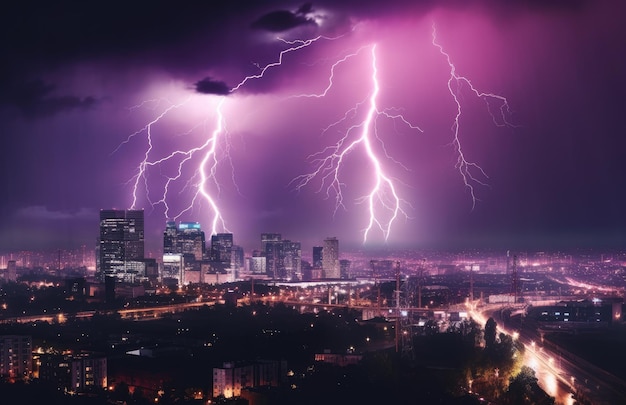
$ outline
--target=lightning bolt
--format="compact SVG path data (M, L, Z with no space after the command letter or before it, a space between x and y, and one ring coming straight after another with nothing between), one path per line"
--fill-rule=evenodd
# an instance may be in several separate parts
M146 148L143 154L143 159L138 164L135 175L129 181L132 185L132 198L131 209L135 209L138 205L139 195L141 191L152 208L160 204L164 206L164 216L176 220L191 210L201 199L209 205L211 213L211 233L215 234L221 231L228 232L225 221L220 210L213 192L208 188L211 182L218 194L221 186L217 178L218 168L221 158L230 162L233 182L237 188L234 178L234 169L229 155L227 142L221 141L225 134L225 119L222 109L226 97L220 96L215 109L216 121L215 128L201 145L183 150L176 150L165 156L157 159L152 158L154 147L152 130L154 126L174 110L183 107L190 101L191 97L177 105L172 103L142 128L128 136L113 152L114 153L133 138L145 133ZM255 64L259 69L258 73L244 77L238 84L230 89L229 93L234 93L245 85L248 81L263 78L268 70L282 65L285 55L305 48L320 40L334 40L341 37L326 37L321 35L310 39L290 41L280 38L276 40L291 46L279 52L278 59L263 66ZM169 203L171 192L170 188L175 182L182 181L186 166L197 164L192 178L187 183L185 187L194 189L188 205L175 215ZM163 175L165 180L159 199L153 202L150 196L149 177L149 169L164 166L169 163L174 163L177 168L173 176ZM154 103L158 104L163 100L146 100L137 105L130 108L131 111ZM199 163L193 157L200 153L202 157ZM218 148L220 144L225 144L222 148Z
M477 90L468 78L457 74L455 65L453 63L450 56L437 41L437 34L435 24L432 24L432 43L440 52L445 58L450 69L450 74L447 84L448 90L453 99L456 106L456 113L452 125L453 139L451 144L455 150L457 157L455 167L459 172L465 187L468 189L472 200L472 209L474 209L477 201L475 185L488 186L481 178L487 179L489 178L485 171L477 163L467 160L462 145L460 138L460 121L462 113L462 106L459 97L460 92L465 85L474 95L484 101L495 125L500 127L505 126L516 127L506 119L511 113L508 101L505 97L492 93L487 93ZM499 114L495 114L491 109L494 102L499 104Z
M400 114L393 114L386 110L379 110L377 103L377 97L380 91L376 55L376 44L361 48L355 52L347 55L336 62L331 67L328 85L321 93L301 95L295 97L314 97L318 98L326 96L332 87L335 70L338 66L367 48L371 48L371 92L367 98L345 113L341 119L327 127L324 132L337 125L355 116L363 105L367 106L364 118L359 122L350 126L336 144L328 147L316 154L308 157L313 160L315 168L311 173L298 176L294 179L296 189L300 190L316 178L322 179L319 191L325 190L327 198L334 194L335 202L335 212L341 207L345 208L343 192L344 184L341 179L340 173L344 165L348 154L358 148L362 148L366 157L372 168L372 185L368 194L362 197L359 201L366 203L369 217L363 232L363 243L367 242L368 237L373 228L378 228L382 233L386 241L390 235L393 224L399 216L409 217L402 207L405 202L399 195L393 180L386 172L379 155L374 146L375 140L380 144L385 157L389 158L382 141L377 133L376 124L377 118L381 116L392 119L399 119L410 128L422 131L419 127L413 125Z
M343 64L369 49L371 75L368 95L343 114L342 118L326 127L322 134L344 123L347 127L337 142L310 156L313 166L312 172L298 176L292 181L297 191L309 185L316 179L321 183L317 191L335 200L335 213L341 208L346 209L343 192L345 187L341 174L350 153L360 151L369 164L370 190L356 201L366 206L367 216L363 230L363 243L367 241L372 232L379 230L387 241L397 220L402 217L409 218L405 209L408 204L399 194L397 181L389 173L389 162L402 166L389 155L380 136L377 123L380 118L400 123L410 130L423 131L403 116L398 109L391 108L381 109L378 105L379 86L376 44L362 47L339 58L331 65L327 83L318 93L291 96L321 99L327 96L334 86L337 70ZM278 37L287 47L279 52L277 59L265 65L257 64L258 73L247 76L229 90L230 96L218 96L213 112L213 128L202 143L192 148L177 150L155 159L153 127L176 109L185 107L192 97L177 104L171 103L142 128L128 136L118 149L137 136L145 134L146 147L133 177L129 181L132 185L132 209L138 205L141 192L153 208L157 205L163 205L166 218L177 219L189 211L201 201L207 204L211 213L211 232L227 231L226 224L216 200L221 188L217 175L222 161L229 161L234 185L234 169L229 155L228 138L223 110L227 98L236 97L236 93L250 81L262 79L270 69L281 66L288 54L304 49L321 40L336 40L342 36L334 38L319 36L310 39L289 41ZM508 101L505 97L477 90L468 78L458 74L450 56L437 41L436 30L433 23L432 43L444 57L450 69L447 88L456 106L456 112L452 125L453 139L451 143L457 157L455 166L471 196L473 209L477 200L475 185L486 185L487 174L479 165L467 159L462 147L460 126L462 113L460 94L462 89L467 88L477 97L484 100L496 126L514 126L506 119L510 114ZM192 190L191 196L183 209L176 214L168 202L171 198L173 185L185 181L185 173L192 168L194 175L186 181L184 189ZM149 173L158 168L164 181L159 198L153 201L150 196ZM132 109L143 107L149 103L161 103L156 100L147 100ZM165 168L175 166L174 175ZM491 111L498 104L498 112ZM193 131L204 122L193 128L189 133Z
M213 181L219 192L219 183L216 177L219 160L217 156L217 148L220 142L220 136L224 131L224 119L222 111L222 107L225 101L225 97L220 97L215 110L217 115L215 127L202 145L183 150L176 150L165 156L151 161L151 155L154 148L152 131L152 127L173 110L184 106L190 99L178 104L172 104L140 130L130 135L125 143L129 142L131 138L145 131L147 144L143 159L139 164L135 175L132 180L132 200L131 209L135 209L138 204L138 191L144 186L146 199L152 207L161 204L165 207L165 217L177 220L184 214L193 208L199 198L203 198L208 204L212 212L211 231L214 235L221 230L227 231L226 225L218 206L207 188L208 181ZM199 154L203 157L198 164L196 175L201 177L194 186L195 190L187 207L177 214L170 214L171 208L168 203L171 185L182 178L186 165L193 163L195 154ZM165 181L160 199L156 201L151 201L148 183L148 168L163 166L173 161L176 167L176 175L170 176L163 174Z

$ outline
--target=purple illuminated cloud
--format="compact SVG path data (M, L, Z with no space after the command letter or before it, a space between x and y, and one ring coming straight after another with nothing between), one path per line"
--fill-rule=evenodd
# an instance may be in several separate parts
M364 107L342 125L329 127L371 94L371 64L365 51L337 66L326 98L292 96L319 93L328 88L333 62L375 43L380 84L377 105L390 114L401 114L425 132L413 131L397 120L378 119L376 147L406 204L408 218L398 222L388 241L390 245L532 244L539 234L573 240L625 241L626 222L619 202L624 200L624 142L619 118L624 110L624 57L619 51L624 30L618 17L623 6L601 1L518 1L505 3L486 0L445 2L400 0L384 2L322 1L303 5L280 2L205 2L177 7L165 2L103 7L97 11L79 1L67 8L43 4L31 10L18 3L8 6L0 21L4 64L0 77L0 115L4 158L0 178L5 197L0 212L4 225L0 246L14 246L10 234L24 218L25 207L42 207L41 212L77 212L81 209L126 208L131 204L131 180L149 145L145 132L130 138L170 107L167 116L150 126L152 136L151 163L163 158L174 150L200 148L213 133L223 113L223 127L217 143L215 173L206 186L221 204L228 227L243 246L253 249L261 232L277 231L306 245L332 235L340 237L343 246L361 244L364 205L355 204L371 186L367 160L358 149L348 154L341 175L345 207L333 214L337 202L307 187L296 192L290 181L313 168L311 155L335 144L362 115ZM506 96L514 109L516 129L495 128L482 100L475 100L466 87L458 89L464 103L460 136L469 160L479 163L489 177L476 191L479 201L472 213L472 199L455 169L457 155L451 145L456 108L448 90L449 66L430 40L432 21L436 21L440 43L451 56L460 75L469 77L475 87ZM152 244L159 246L165 213L156 190L178 174L179 160L157 166L150 166L146 180L155 187L149 195L141 182L140 205L145 208ZM194 169L206 155L198 151L183 169L180 183L171 183L171 203L180 211L187 207L198 179ZM284 57L282 63L229 95L230 88L274 62L289 45L285 42L320 37L324 38ZM198 220L208 229L208 205L199 202L180 220ZM97 231L69 218L80 236Z

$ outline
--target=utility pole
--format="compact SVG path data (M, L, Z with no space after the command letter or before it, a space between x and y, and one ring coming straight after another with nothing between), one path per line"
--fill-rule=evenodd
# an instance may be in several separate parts
M419 270L418 287L418 308L422 308L422 292L423 276L423 272L425 267L425 263L426 259L422 259L422 265Z
M400 318L401 314L400 309L400 265L399 260L396 264L396 288L395 293L396 309L395 332L395 341L396 353L400 352L399 351L400 329Z
M518 281L517 262L517 256L515 255L513 256L512 277L512 291L514 299L514 304L518 303L517 302L518 290L519 287L518 285L519 279Z

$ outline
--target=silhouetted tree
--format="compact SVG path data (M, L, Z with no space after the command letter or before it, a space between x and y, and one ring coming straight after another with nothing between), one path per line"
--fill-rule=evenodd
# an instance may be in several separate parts
M485 325L484 332L485 347L488 349L492 347L496 341L497 327L497 323L491 316L487 321Z

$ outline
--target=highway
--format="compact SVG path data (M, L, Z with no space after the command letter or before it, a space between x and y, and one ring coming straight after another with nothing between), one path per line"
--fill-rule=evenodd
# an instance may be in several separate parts
M70 317L79 318L92 318L96 313L107 314L118 313L123 319L136 319L157 318L166 314L180 312L188 309L201 307L206 305L210 306L215 305L216 301L209 301L182 303L171 304L137 308L130 308L118 310L104 311L99 312L94 310L78 312L74 314L64 313L28 315L0 319L0 323L21 323L44 322L54 322L63 323Z
M536 342L530 338L505 329L499 321L497 330L518 339L525 346L525 365L534 369L540 386L550 395L555 397L557 403L571 405L575 402L571 394L577 391L582 393L595 405L610 405L626 403L626 383L618 378L554 344L546 342ZM501 304L490 304L477 308L473 308L469 311L471 315L479 324L484 325L487 319L492 316L498 321L497 313L502 308Z

